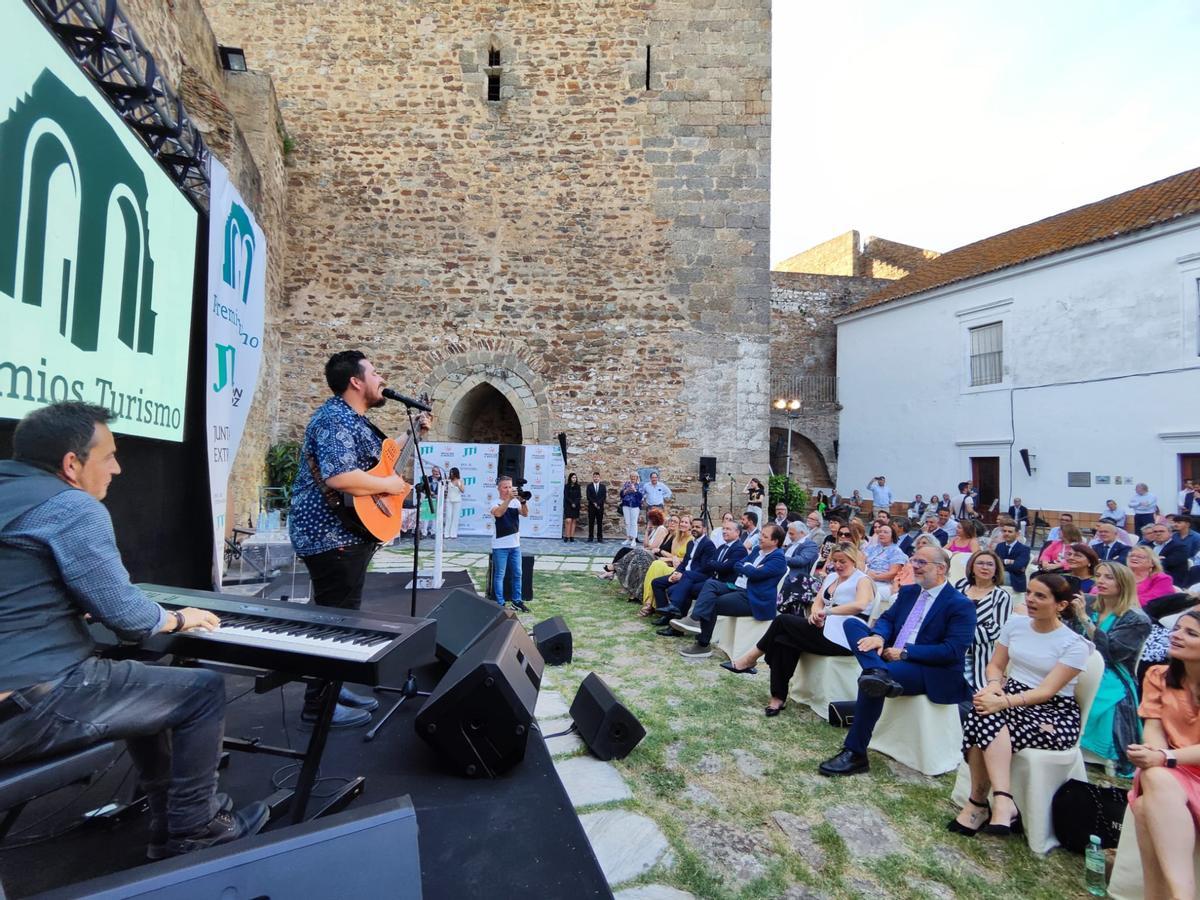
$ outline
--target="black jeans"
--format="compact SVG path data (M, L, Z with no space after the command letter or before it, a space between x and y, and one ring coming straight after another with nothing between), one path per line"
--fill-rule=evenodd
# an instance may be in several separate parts
M362 594L368 566L379 545L372 543L365 543L338 548L302 558L310 574L312 602L316 605L356 610L361 607ZM322 685L310 683L305 690L305 711L315 713L319 707Z
M207 825L217 813L214 798L224 730L225 692L223 678L213 671L197 668L150 666L138 662L88 658L72 669L55 689L16 716L0 724L0 763L26 761L75 750L106 741L125 739L131 757L140 774L154 820L166 823L170 836L186 836ZM24 706L18 693L13 696Z

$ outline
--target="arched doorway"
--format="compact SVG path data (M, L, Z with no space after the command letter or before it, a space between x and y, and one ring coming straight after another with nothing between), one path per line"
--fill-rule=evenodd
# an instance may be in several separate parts
M520 444L523 440L521 423L517 413L507 398L492 384L483 382L470 389L459 401L451 412L446 432L446 441L468 443Z
M793 481L805 487L828 487L832 485L829 469L823 456L814 443L807 437L793 429L791 437L791 477ZM787 428L771 428L771 470L779 475L787 472Z

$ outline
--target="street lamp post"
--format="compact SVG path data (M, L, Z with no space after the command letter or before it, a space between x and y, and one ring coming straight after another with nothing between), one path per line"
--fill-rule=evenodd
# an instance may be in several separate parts
M798 411L801 405L800 400L795 398L779 397L773 401L774 408L780 411L786 412L788 420L785 471L785 504L790 498L791 439L794 421L798 418Z

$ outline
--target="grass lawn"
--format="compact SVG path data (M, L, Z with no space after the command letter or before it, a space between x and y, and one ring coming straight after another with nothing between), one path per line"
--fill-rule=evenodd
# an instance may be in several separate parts
M673 857L638 881L671 885L703 898L989 897L1053 898L1084 897L1082 857L1059 850L1042 859L1031 854L1022 838L958 837L945 831L945 824L956 812L949 801L954 775L927 778L872 752L870 774L831 780L817 775L816 765L839 750L843 734L803 706L791 703L781 716L768 720L761 711L769 696L765 664L756 676L738 676L719 670L720 654L703 661L686 661L676 653L686 640L658 637L613 584L587 575L539 574L529 623L562 614L574 634L574 662L564 667L548 668L543 690L560 692L569 704L580 681L591 671L597 672L646 727L647 737L628 758L614 763L633 791L634 799L616 804L653 818L669 839ZM873 821L893 830L873 842L876 858L851 853L843 833L863 834Z

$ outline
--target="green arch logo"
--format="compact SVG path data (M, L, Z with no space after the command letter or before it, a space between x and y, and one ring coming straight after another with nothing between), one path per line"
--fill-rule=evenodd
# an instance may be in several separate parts
M247 304L256 246L255 236L248 214L240 204L232 203L224 228L224 243L222 273L222 279L225 284L236 291L240 287L242 303Z

